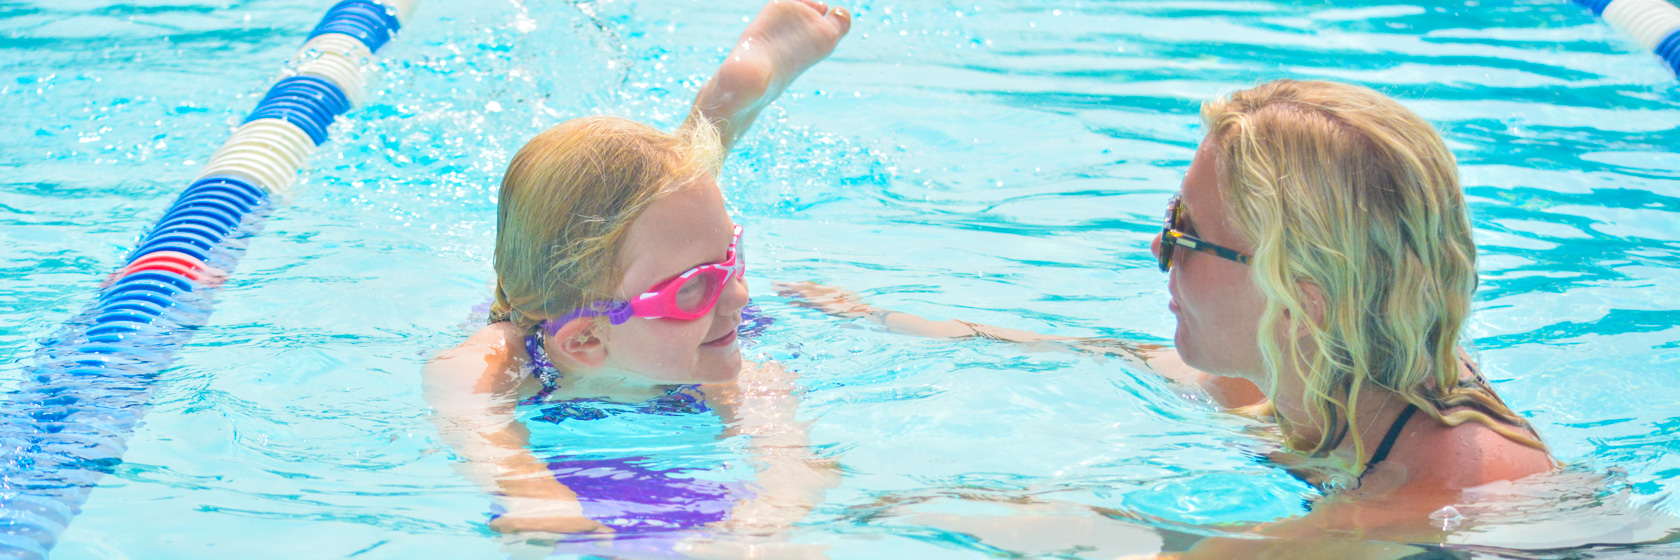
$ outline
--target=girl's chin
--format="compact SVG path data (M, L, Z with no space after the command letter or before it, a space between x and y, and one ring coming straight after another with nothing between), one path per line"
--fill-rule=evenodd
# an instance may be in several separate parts
M720 356L708 359L701 359L693 371L660 376L656 378L650 377L658 384L703 384L727 382L732 381L738 377L743 361L739 353L735 352L727 356Z
M731 381L738 377L743 361L738 351L724 359L714 367L707 367L702 374L704 378L697 381L712 383Z

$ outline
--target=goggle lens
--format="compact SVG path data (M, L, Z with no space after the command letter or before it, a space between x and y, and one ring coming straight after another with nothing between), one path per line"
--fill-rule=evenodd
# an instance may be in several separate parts
M674 299L676 306L684 312L695 313L706 311L705 307L708 302L715 302L717 294L721 291L722 285L719 271L703 271L687 279L678 291Z

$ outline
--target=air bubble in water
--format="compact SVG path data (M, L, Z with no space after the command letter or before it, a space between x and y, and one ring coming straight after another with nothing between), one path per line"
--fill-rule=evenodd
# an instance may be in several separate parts
M1463 523L1464 517L1455 507L1448 505L1430 514L1429 518L1444 531L1448 531L1452 530Z

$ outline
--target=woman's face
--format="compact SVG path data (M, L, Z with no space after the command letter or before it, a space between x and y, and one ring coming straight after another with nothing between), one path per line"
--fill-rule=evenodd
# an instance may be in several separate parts
M711 312L695 320L631 318L628 322L599 331L608 354L604 366L642 376L659 383L719 382L733 379L742 366L736 333L748 295L745 279L738 274L725 285ZM621 265L625 273L616 295L619 300L629 300L655 285L699 265L725 261L733 236L733 224L715 180L706 176L652 203L630 226Z
M1177 321L1174 343L1186 364L1210 374L1247 378L1266 388L1257 338L1258 327L1264 300L1251 277L1249 266L1210 254L1179 248L1173 257L1168 287L1171 298L1169 306ZM1237 230L1223 196L1224 179L1220 174L1218 139L1210 135L1203 140L1182 183L1181 216L1176 228L1207 241L1251 255L1252 247ZM1158 235L1151 246L1157 255L1164 249Z

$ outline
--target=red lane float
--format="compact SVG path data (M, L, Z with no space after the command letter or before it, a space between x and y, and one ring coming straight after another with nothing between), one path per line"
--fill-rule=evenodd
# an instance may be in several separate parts
M160 251L144 255L111 274L104 284L107 286L133 273L149 270L158 270L176 273L201 286L212 287L220 285L227 278L227 273L206 264L194 257L178 251Z

